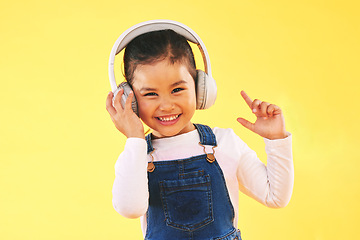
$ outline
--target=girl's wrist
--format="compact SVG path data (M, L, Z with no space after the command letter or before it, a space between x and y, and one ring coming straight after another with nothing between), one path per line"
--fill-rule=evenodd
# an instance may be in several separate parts
M267 137L267 139L272 140L282 139L287 138L290 134L287 132L282 133L280 134Z
M126 137L129 138L138 138L145 139L145 134L143 133L136 133L132 134L127 134Z

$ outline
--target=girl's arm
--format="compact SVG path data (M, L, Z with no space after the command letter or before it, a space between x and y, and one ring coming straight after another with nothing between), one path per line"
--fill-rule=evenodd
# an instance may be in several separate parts
M144 215L148 207L148 194L147 171L147 147L145 138L143 125L138 117L133 111L131 107L131 103L134 93L130 92L123 109L120 103L120 99L123 93L123 89L121 89L115 98L114 103L112 102L113 96L112 92L109 93L106 100L106 108L109 113L112 120L117 129L127 137L127 139L124 150L119 157L115 165L115 179L112 192L113 194L113 205L116 211L125 217L132 218L136 218Z
M147 163L147 149L146 140L139 138L128 138L126 142L124 150L120 155L115 165L115 178L112 191L113 197L112 202L116 211L123 216L129 218L137 218L142 216L146 213L148 206L148 196Z
M268 157L266 166L259 160L254 152L245 145L243 147L237 172L241 190L269 207L283 207L287 205L290 199L292 193L294 177L294 173L292 157L291 136L286 132L284 119L282 111L278 106L255 99L253 102L250 97L242 90L241 94L247 104L257 118L255 122L252 123L242 118L238 118L238 121L245 127L264 138L266 145L265 149Z
M267 154L267 166L259 160L255 152L239 139L243 143L239 143L241 147L239 150L240 160L237 169L237 176L239 183L239 187L242 192L267 206L273 208L279 208L284 207L289 203L292 193L294 181L294 170L292 156L292 137L291 135L283 139L275 140L271 140L264 138L265 144L265 150Z

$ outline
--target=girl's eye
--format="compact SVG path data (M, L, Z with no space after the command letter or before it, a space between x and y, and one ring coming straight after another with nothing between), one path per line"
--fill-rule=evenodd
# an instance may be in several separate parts
M174 93L179 92L185 89L181 88L175 88L172 92Z
M157 94L153 92L148 92L150 93L147 93L143 96L156 96Z

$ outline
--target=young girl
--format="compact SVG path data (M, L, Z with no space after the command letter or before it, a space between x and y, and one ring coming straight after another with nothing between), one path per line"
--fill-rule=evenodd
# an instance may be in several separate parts
M127 137L126 144L115 165L115 179L113 187L113 206L118 213L129 218L140 218L144 239L190 239L197 240L220 239L224 240L241 239L240 232L237 228L238 214L238 190L269 207L276 208L285 207L290 200L293 186L293 169L291 143L291 135L286 132L282 111L278 106L258 100L252 101L243 90L240 94L258 119L253 124L242 118L237 119L242 125L263 137L266 144L265 149L268 155L267 167L259 160L254 152L230 129L212 128L190 122L196 110L196 69L193 53L186 39L172 30L160 30L147 32L135 38L126 46L124 57L125 78L132 88L124 107L120 103L124 90L120 90L113 101L113 92L108 93L106 107L117 129ZM131 103L135 96L138 104L138 116L133 112ZM145 136L142 122L153 131Z

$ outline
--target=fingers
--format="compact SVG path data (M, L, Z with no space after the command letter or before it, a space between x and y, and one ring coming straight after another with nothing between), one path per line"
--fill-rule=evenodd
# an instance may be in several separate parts
M114 101L112 101L114 93L110 92L109 93L106 100L106 108L110 115L113 116L117 113L121 113L125 111L131 110L132 112L132 99L134 98L134 94L133 91L130 92L126 100L124 108L122 107L121 102L121 98L124 93L124 89L120 89L115 97Z
M252 109L252 105L253 101L251 99L245 92L246 91L241 91L241 94L243 98L249 107Z
M263 102L257 99L256 98L253 102L253 113L258 117L262 117L264 118L272 116L272 113L271 108L273 108L272 104L271 104L267 102ZM272 107L269 109L270 105Z
M134 96L133 90L132 92L131 90L127 98L125 104L125 108L123 109L128 110L132 110L132 100Z
M257 117L261 117L265 119L269 118L267 117L272 117L281 113L281 109L277 106L273 104L271 104L267 102L263 102L257 99L253 101L253 112Z
M253 113L257 116L259 116L259 115L261 112L261 107L262 101L261 101L257 99L255 99L252 103L250 108L251 108Z
M270 105L270 103L265 102L261 102L259 106L260 110L260 112L261 116L265 118L268 117L268 113L267 112L268 108Z
M112 116L116 114L116 111L112 104L113 94L112 92L109 92L108 96L107 94L106 104L106 108L110 115Z
M250 122L243 118L237 118L237 121L241 124L246 128L254 132L254 128L255 128L254 124Z
M256 99L252 101L250 97L243 91L241 91L241 94L243 98L252 111L257 117L261 117L265 119L269 117L272 117L276 115L281 113L281 109L277 106L273 104L267 103L269 102L264 102L258 99Z
M123 110L122 106L121 105L121 98L123 94L124 90L125 89L120 89L116 95L113 103L114 107L115 108L117 112L122 112Z
M267 114L270 116L274 116L276 115L281 114L281 110L280 107L276 106L278 105L270 104L268 108L267 109Z

